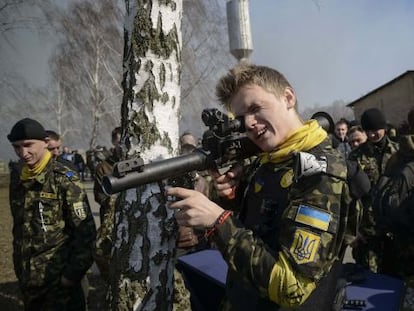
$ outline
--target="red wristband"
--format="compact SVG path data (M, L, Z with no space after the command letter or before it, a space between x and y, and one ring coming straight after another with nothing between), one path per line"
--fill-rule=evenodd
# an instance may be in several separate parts
M216 220L213 225L211 229L206 230L205 237L208 238L212 236L216 230L218 226L224 223L227 218L231 216L232 212L228 210L224 210Z

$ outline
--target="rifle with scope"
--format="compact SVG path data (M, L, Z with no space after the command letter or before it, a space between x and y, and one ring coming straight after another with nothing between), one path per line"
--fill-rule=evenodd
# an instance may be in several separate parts
M190 153L176 157L144 164L143 158L135 158L115 163L112 175L107 175L103 177L102 186L106 194L113 194L142 185L180 176L189 172L196 171L202 171L208 169L217 169L230 166L237 162L255 155L262 151L250 140L246 137L245 132L244 120L241 118L232 119L217 109L204 109L201 116L203 122L209 129L203 133L201 147L196 149Z

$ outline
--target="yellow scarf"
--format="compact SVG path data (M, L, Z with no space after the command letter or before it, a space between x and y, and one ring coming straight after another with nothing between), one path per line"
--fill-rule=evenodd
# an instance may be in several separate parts
M41 160L36 164L34 168L29 168L27 164L23 165L21 173L20 178L23 181L33 179L41 173L44 169L48 163L52 156L50 152L46 150L45 154Z
M316 120L310 120L302 124L304 125L291 134L283 144L279 146L277 150L270 152L263 153L259 155L261 164L269 162L275 163L279 163L283 162L287 160L291 157L293 151L307 151L321 143L327 136L326 131L321 128L319 124Z

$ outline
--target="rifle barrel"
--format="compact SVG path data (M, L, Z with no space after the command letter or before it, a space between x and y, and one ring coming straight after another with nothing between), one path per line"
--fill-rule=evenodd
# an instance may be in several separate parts
M105 193L109 195L123 191L130 188L134 188L138 186L163 180L169 178L177 177L191 171L199 171L214 167L214 162L210 160L205 151L196 148L193 152L176 157L150 163L143 166L141 171L135 171L128 173L124 176L120 177L116 177L112 175L107 175L103 177L102 186Z

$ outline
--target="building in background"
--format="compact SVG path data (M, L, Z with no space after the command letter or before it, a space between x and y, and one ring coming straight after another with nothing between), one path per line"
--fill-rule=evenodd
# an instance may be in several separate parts
M359 120L362 114L366 109L375 107L381 110L385 114L388 123L392 124L393 126L398 127L406 121L407 115L409 110L414 107L414 70L409 70L383 85L371 91L365 95L347 105L354 110L355 119Z

